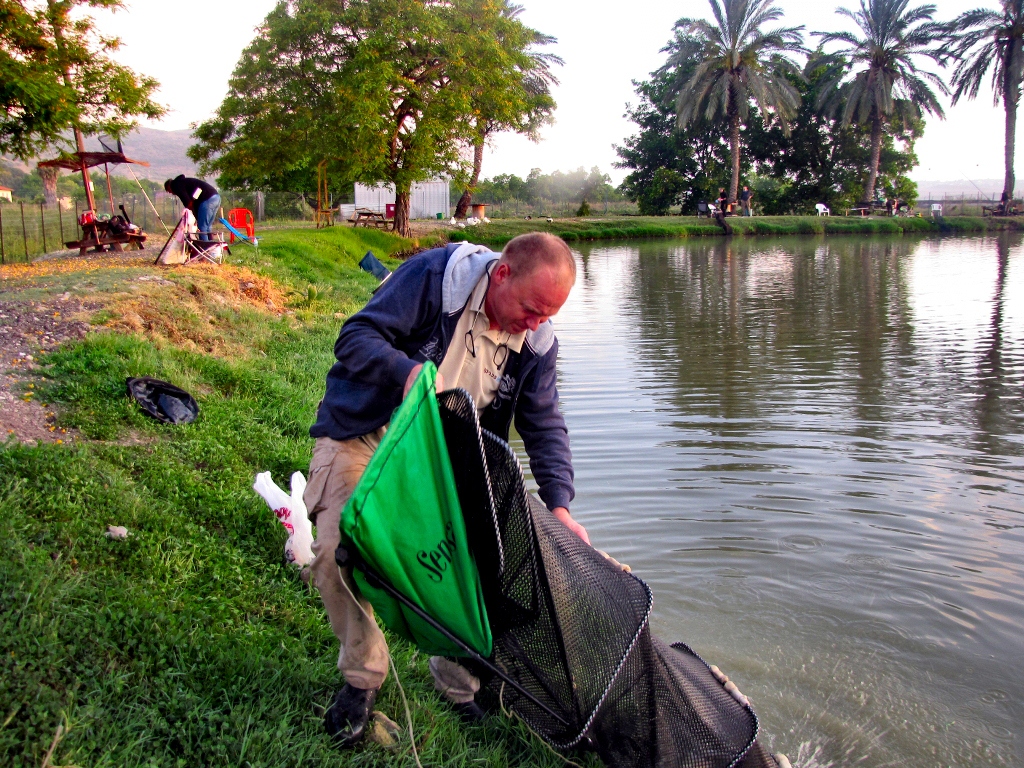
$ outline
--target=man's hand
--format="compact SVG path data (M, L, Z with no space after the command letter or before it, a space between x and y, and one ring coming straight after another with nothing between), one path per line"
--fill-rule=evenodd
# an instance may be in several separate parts
M410 372L405 383L403 393L403 399L407 396L422 368L422 364L417 364ZM439 371L436 376L435 391L439 393L444 390L444 380Z
M552 510L552 512L558 520L559 520L586 543L590 545L589 537L584 527L573 519L567 509L563 507L558 507Z

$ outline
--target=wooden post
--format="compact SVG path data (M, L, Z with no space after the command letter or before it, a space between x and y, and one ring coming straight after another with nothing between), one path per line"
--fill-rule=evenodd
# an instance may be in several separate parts
M40 213L41 229L43 245L43 252L44 254L48 252L48 249L46 241L45 224L44 204L40 201Z
M63 245L65 241L65 236L63 224L62 206L60 202L60 198L58 196L58 203L57 203L59 219L61 244Z
M24 202L20 202L21 219L23 231L23 245L25 253L26 261L28 258L27 232L26 228L24 210Z
M95 212L95 202L87 165L83 156L85 151L84 137L80 129L75 128L76 145L80 161L80 170L82 174L85 188L86 200L89 208Z
M116 214L114 204L110 179L108 166L105 162L104 167L108 192L109 204L112 216Z
M6 264L6 257L4 240L3 235L3 218L2 213L3 207L0 203L0 264Z

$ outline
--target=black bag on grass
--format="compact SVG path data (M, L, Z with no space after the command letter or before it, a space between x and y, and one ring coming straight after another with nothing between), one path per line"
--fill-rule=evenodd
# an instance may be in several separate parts
M160 422L168 424L182 424L194 422L199 412L199 407L196 401L188 392L167 382L149 377L140 377L126 379L127 393L139 403L144 412Z

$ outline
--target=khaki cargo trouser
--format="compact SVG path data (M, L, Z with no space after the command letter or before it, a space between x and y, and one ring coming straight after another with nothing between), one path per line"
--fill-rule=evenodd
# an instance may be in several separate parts
M304 500L311 520L316 527L316 537L312 547L314 558L310 568L312 579L319 591L334 633L340 644L338 667L347 682L358 689L379 688L386 678L388 667L388 652L385 639L373 616L371 604L361 596L348 568L338 568L333 554L340 542L339 524L341 511L366 467L379 441L379 435L372 434L344 441L322 438L316 439ZM433 657L428 664L438 691L457 704L472 701L480 686L480 681L461 665L440 657Z

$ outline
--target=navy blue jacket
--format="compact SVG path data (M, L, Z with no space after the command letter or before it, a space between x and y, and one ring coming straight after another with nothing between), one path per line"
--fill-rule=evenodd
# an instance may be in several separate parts
M310 436L347 440L370 432L386 424L401 401L404 385L411 369L429 359L439 366L451 342L454 330L476 284L498 255L478 245L456 243L412 256L387 279L367 305L344 323L335 346L336 362L327 375L326 391ZM556 380L557 341L550 320L534 331L528 331L520 353L510 352L496 398L480 415L481 426L507 440L512 420L523 439L542 500L549 508L568 507L574 496L573 473L567 427L558 407Z

